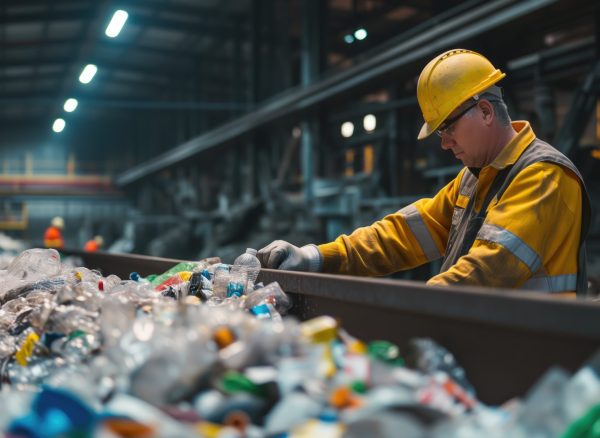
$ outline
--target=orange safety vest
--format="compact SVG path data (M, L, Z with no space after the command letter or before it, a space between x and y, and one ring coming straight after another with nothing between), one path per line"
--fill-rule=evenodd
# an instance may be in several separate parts
M49 226L45 232L44 237L44 246L47 248L64 249L64 242L61 231L59 228L53 226Z
M92 239L87 242L86 243L84 246L84 251L89 252L96 252L99 250L99 246L97 242L96 241Z

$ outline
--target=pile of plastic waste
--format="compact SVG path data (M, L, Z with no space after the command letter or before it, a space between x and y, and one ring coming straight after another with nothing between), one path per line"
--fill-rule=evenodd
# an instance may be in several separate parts
M21 252L25 249L24 243L7 235L3 233L0 233L0 270L5 269L12 261L17 254Z
M479 402L461 367L447 350L428 339L415 339L406 353L385 340L365 343L343 330L335 319L323 316L304 322L285 316L292 303L277 283L255 284L260 266L251 249L229 266L214 260L181 263L162 274L143 277L133 272L128 280L61 263L57 251L36 249L22 252L0 275L0 429L9 437L336 437L597 437L600 420L600 357L595 358L572 377L560 370L551 370L523 401L515 401L501 408L490 408Z

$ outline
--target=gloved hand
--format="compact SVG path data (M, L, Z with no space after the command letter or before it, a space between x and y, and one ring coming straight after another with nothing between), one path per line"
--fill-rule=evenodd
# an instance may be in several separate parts
M307 245L302 247L298 247L282 240L277 240L258 251L257 256L263 267L285 270L319 272L321 264L321 256L318 248L314 245Z

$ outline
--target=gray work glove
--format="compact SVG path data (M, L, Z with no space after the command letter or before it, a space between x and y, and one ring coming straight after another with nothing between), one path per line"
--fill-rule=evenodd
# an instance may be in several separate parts
M285 270L300 271L319 272L321 267L321 255L317 247L311 244L302 247L298 247L282 240L277 240L258 251L257 256L263 267Z

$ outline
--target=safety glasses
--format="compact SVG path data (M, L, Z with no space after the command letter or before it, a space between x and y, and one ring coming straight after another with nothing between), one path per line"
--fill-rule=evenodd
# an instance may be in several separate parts
M437 135L441 137L444 133L450 135L452 132L452 126L463 116L470 110L478 104L478 100L474 103L462 111L457 115L451 118L445 120L436 131Z

